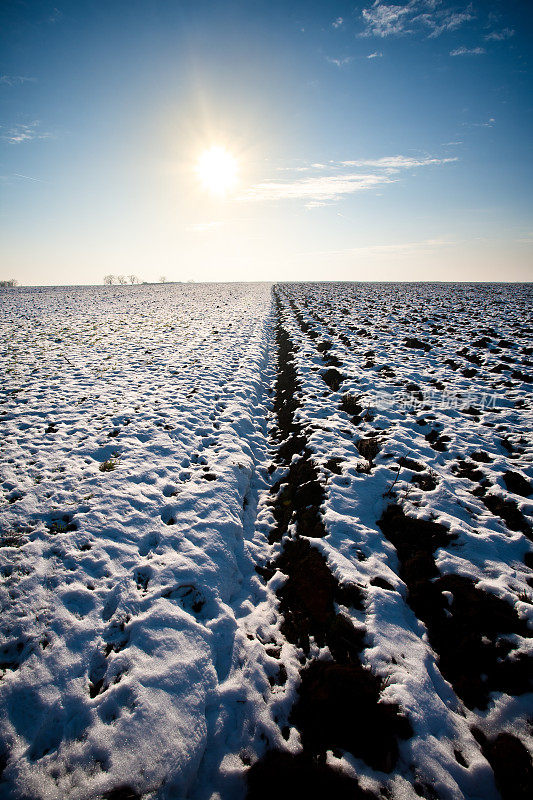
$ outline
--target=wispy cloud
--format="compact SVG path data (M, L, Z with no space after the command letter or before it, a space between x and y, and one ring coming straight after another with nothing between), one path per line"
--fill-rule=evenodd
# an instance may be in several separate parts
M290 172L294 173L303 172L308 172L312 170L327 169L331 166L331 161L330 164L316 163L308 164L301 164L297 166L277 166L275 170L282 172Z
M63 16L63 12L59 9L56 7L54 7L51 14L48 17L46 21L53 24L59 21Z
M335 29L342 27L344 23L344 19L343 18L339 16L331 23L331 26Z
M403 170L412 169L421 167L441 165L458 161L458 157L449 157L443 158L427 157L417 158L399 155L373 160L359 160L340 162L343 166L358 167L371 167L380 169L390 173L394 173Z
M375 0L372 6L362 10L361 14L365 28L360 35L364 37L373 36L383 38L390 36L401 36L423 31L430 38L434 38L448 31L455 31L466 22L475 18L472 4L461 10L457 10L444 6L441 0L414 0L401 4L392 4L379 0Z
M396 5L388 5L377 2L370 8L362 10L362 15L366 28L361 35L366 36L377 36L382 38L392 35L399 35L410 32L406 27L411 14L410 3L404 6Z
M428 26L431 30L428 37L434 38L446 32L456 30L465 23L475 18L472 3L464 11L460 12L447 11L435 12L435 14L421 14L417 20Z
M32 77L21 76L5 75L0 75L0 84L4 85L13 86L20 85L27 82L35 82L36 79Z
M12 173L8 174L4 174L0 175L0 183L7 186L15 186L21 184L21 182L29 181L32 183L50 183L50 181L41 178L20 173Z
M496 121L495 118L489 118L488 120L480 122L463 122L462 125L466 127L494 127Z
M329 57L325 57L329 64L330 63L340 68L344 67L353 61L353 57L349 56L347 57L337 58Z
M37 120L27 124L18 124L11 127L0 125L0 139L5 142L12 144L17 144L34 140L48 139L53 138L53 134L39 130L40 122Z
M370 174L338 174L305 178L287 182L275 181L268 181L254 185L245 194L243 199L252 201L263 200L303 200L311 208L323 205L328 201L339 200L342 196L364 191L385 183L391 183L392 179L386 175Z
M480 47L470 48L464 47L466 46L462 46L450 51L450 56L454 57L457 56L475 56L482 55L486 53L485 49Z
M327 166L320 164L312 164L294 167L295 177L291 180L268 180L251 186L239 199L247 201L267 201L302 200L309 209L329 204L349 195L369 190L398 181L400 172L412 169L446 164L457 160L456 158L414 157L399 155L377 159L364 159L329 162ZM318 173L302 177L297 176L303 171Z
M372 59L384 57L382 52L375 51L367 56L368 59Z
M18 173L14 173L13 176L17 178L22 179L38 182L46 182L43 179Z
M515 35L515 30L509 28L505 28L500 31L493 31L488 34L484 37L486 41L503 41L508 39Z

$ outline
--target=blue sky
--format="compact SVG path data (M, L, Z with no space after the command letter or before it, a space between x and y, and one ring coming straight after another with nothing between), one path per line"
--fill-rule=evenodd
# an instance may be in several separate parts
M531 280L532 271L532 3L515 1L458 3L435 0L384 2L191 2L135 0L50 3L6 0L3 4L0 73L0 251L2 274L28 284L100 283L105 273L136 274L143 280L277 280ZM194 166L204 150L214 145L223 146L237 161L239 182L226 197L212 197L198 182Z

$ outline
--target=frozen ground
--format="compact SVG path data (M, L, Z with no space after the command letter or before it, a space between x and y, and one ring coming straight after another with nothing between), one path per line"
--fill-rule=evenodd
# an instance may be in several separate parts
M248 798L313 796L493 800L528 797L531 770L533 566L531 523L533 339L530 286L498 286L305 284L276 286L236 284L105 288L8 290L1 297L3 492L0 508L0 761L0 796L21 800L235 798Z
M2 639L0 651L3 749L10 758L0 790L20 797L89 798L124 783L181 798L190 791L200 771L209 784L207 757L217 759L217 738L238 725L223 718L245 693L233 660L239 657L237 617L255 603L253 566L242 542L247 506L254 507L266 441L262 375L267 365L270 287L229 285L116 289L23 290L2 296L2 357L7 379L3 388L3 482L1 570Z

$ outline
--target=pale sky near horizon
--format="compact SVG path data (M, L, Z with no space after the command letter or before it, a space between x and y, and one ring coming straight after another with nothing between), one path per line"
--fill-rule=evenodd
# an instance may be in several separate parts
M14 278L24 284L99 284L106 274L136 274L140 280L284 280L531 280L533 276L532 43L533 4L522 0L347 2L121 0L5 1L1 9L0 108L0 278ZM226 193L212 194L198 176L197 161L214 145L233 157L237 173Z

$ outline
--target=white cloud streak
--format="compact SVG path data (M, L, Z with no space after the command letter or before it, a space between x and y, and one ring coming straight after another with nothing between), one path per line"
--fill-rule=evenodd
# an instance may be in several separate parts
M346 195L370 189L378 185L393 182L388 176L373 174L341 174L339 175L326 175L286 182L276 181L268 181L252 186L244 196L244 200L305 200L310 207L322 206L327 201L337 200Z
M46 182L41 179L36 177L26 175L18 173L14 173L13 175L18 178L32 181L37 182Z
M411 3L404 6L396 5L388 5L380 3L375 3L371 8L362 10L362 15L366 28L362 35L367 36L372 35L383 38L392 35L401 35L409 32L406 27L411 11L410 9Z
M332 64L340 68L344 67L353 61L353 57L349 56L348 57L338 58L326 57L327 62Z
M321 164L312 164L305 167L300 166L293 169L296 175L304 171L322 173L303 177L296 177L292 180L283 180L265 181L251 186L239 199L245 201L272 201L299 200L304 202L307 208L315 208L332 203L353 194L374 189L380 186L396 182L401 171L424 167L442 165L457 161L457 158L439 158L429 157L417 158L399 155L370 160L366 159L331 162L325 167ZM363 172L356 171L362 168Z
M454 57L457 56L476 56L486 54L486 49L479 47L473 48L469 48L462 46L450 51L450 56Z
M466 122L460 123L466 127L483 127L485 128L494 127L496 121L495 118L490 118L486 121L480 122Z
M471 3L466 10L462 12L448 12L444 11L439 15L433 16L429 14L421 15L417 20L428 26L431 30L428 38L434 38L439 36L443 33L456 30L465 23L475 18Z
M485 41L503 41L508 39L515 35L515 30L507 28L502 29L504 30L498 31L493 31L485 36Z
M0 139L10 144L18 144L35 140L49 139L54 137L51 133L39 130L40 121L34 121L27 124L19 124L9 127L0 124Z
M35 82L36 79L32 77L20 76L4 75L0 75L0 85L14 86L23 84L27 82Z
M375 51L367 56L367 59L372 59L384 57L382 52Z
M399 155L398 156L386 157L374 160L366 160L348 161L340 162L343 166L372 167L384 170L391 173L398 172L404 169L413 169L419 167L441 165L458 161L457 157L438 158L432 157L416 158Z
M414 0L401 4L393 4L376 0L371 7L364 8L361 13L365 27L360 35L364 37L373 37L384 38L390 36L402 36L424 31L429 38L435 38L446 32L456 30L464 24L475 18L472 3L462 10L457 11L443 6L442 0Z

